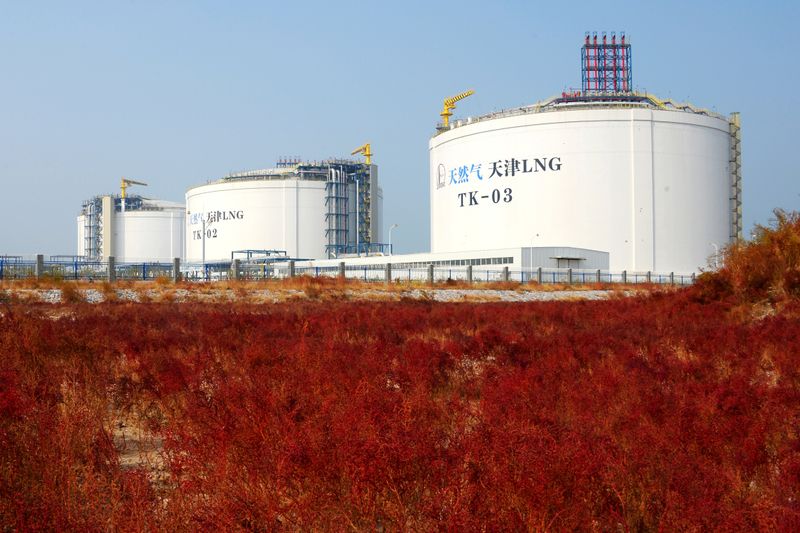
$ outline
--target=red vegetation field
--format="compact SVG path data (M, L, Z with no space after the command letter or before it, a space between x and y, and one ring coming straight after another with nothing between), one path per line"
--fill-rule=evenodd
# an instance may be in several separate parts
M469 531L531 530L668 531L693 529L798 531L800 525L800 304L793 284L799 263L788 262L760 288L743 290L735 261L760 261L755 246L768 247L761 239L750 251L732 251L727 269L688 290L606 301L503 304L296 301L277 305L197 304L5 304L0 321L0 524L4 530L438 530ZM800 230L795 216L769 236Z

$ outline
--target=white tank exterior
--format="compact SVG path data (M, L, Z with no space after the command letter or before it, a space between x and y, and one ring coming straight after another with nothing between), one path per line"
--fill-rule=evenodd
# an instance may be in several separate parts
M85 230L87 216L83 214L77 216L77 248L76 252L77 256L84 257L87 255L86 247L85 243L86 229Z
M723 118L683 111L643 107L599 106L502 115L457 126L430 139L431 249L433 253L495 248L560 246L608 251L611 271L694 272L706 266L710 257L731 240L731 136L729 122Z
M186 230L187 262L202 262L205 244L205 261L230 261L232 251L249 249L286 251L290 257L314 258L326 257L325 182L295 179L275 180L241 180L216 182L191 188L186 193L187 221Z
M170 204L165 206L163 202L160 210L142 210L119 212L115 213L114 228L114 254L117 262L137 262L141 261L172 262L174 258L182 258L184 250L185 211L183 206L179 204Z

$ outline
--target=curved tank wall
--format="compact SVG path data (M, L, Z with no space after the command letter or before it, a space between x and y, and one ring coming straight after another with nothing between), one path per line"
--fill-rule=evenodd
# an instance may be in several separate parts
M217 182L195 187L188 190L186 196L187 221L186 228L186 259L190 262L203 261L203 245L206 261L230 261L232 251L249 249L286 251L290 257L313 258L326 258L325 181L291 179L279 180L241 180Z
M183 258L184 240L185 213L182 207L175 209L149 210L117 212L114 221L114 254L117 262L130 262L147 261L170 262L175 258Z
M730 125L725 119L681 111L605 107L594 109L567 109L494 118L456 127L430 139L431 226L431 252L437 252L527 246L562 246L609 251L611 270L693 272L707 265L709 257L730 241Z

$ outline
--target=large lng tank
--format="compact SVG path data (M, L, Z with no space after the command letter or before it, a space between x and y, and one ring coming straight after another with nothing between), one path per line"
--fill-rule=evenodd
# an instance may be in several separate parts
M430 141L431 252L442 252L522 246L565 246L610 252L610 270L694 272L707 265L710 257L741 234L741 188L738 113L729 118L685 104L678 104L630 91L629 73L618 70L618 80L596 80L584 67L584 90L533 105L449 123L447 100L443 114L445 122ZM594 49L587 38L583 59L584 65L611 64L611 54L616 53L615 64L623 63L625 50L616 43L604 53L595 37Z

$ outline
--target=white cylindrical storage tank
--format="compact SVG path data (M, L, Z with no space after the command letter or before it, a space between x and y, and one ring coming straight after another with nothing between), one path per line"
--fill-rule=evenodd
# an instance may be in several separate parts
M544 108L530 107L459 123L430 139L431 227L431 252L436 252L513 247L576 247L609 252L611 271L693 272L707 265L708 258L732 239L731 178L731 133L729 121L720 116L628 103L624 104L563 105Z
M316 258L326 257L326 212L325 208L326 182L296 179L264 180L248 180L221 181L190 188L186 195L187 217L187 262L208 261L230 261L232 252L240 250L272 250L285 251L289 257Z
M141 205L136 209L128 209L116 212L113 227L114 234L113 243L114 254L117 262L170 262L175 258L183 258L184 247L185 210L183 204L156 200L143 199Z
M350 160L333 159L319 162L282 161L278 167L231 174L219 180L191 188L186 192L187 223L186 228L187 262L216 262L232 260L234 253L249 251L256 255L269 251L273 255L302 259L318 259L346 255L360 251L367 253L380 246L380 200L382 196L377 179L377 167Z
M89 260L105 260L112 255L118 263L131 262L172 262L174 258L184 258L185 208L181 203L150 199L135 195L130 195L125 199L117 195L105 195L94 197L84 202L81 213L77 218L77 255Z

